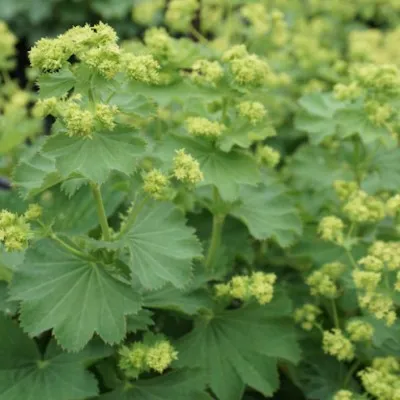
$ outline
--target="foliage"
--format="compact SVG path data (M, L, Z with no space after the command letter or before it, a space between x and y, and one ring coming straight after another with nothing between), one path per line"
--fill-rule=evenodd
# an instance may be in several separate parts
M400 303L400 250L399 137L400 63L396 50L399 5L397 1L330 1L281 1L205 0L137 1L132 5L110 0L85 2L80 26L75 26L56 36L40 38L29 52L32 77L36 79L37 93L22 89L8 76L14 67L16 37L1 24L0 150L2 174L10 179L13 187L0 193L0 328L1 346L0 399L191 399L246 400L258 398L328 400L395 399L399 397L400 352L398 310ZM131 29L139 25L143 34L122 42L109 24L92 20L93 11L104 19L122 18L131 11ZM43 23L56 5L64 16L64 3L43 2L29 18L31 24ZM9 2L1 11L23 16L29 3ZM50 124L49 135L39 135L44 119ZM120 25L117 34L127 37Z

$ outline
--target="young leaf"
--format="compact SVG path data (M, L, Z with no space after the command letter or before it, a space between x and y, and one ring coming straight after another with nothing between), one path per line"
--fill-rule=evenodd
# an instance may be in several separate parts
M180 210L168 204L159 204L152 202L140 211L133 226L120 241L121 246L127 248L129 255L129 264L133 274L137 276L143 286L149 289L159 288L168 282L182 289L189 281L192 275L192 259L201 256L201 245L194 234L194 230L186 225L185 220Z
M28 338L16 324L15 322L0 314L0 335L1 339L0 346L0 400L18 400L25 399L58 400L85 399L98 394L96 379L85 369L83 363L87 359L81 354L67 354L60 351L56 352L51 351L42 357L34 341ZM90 352L84 353L90 359Z
M271 238L275 239L283 248L293 243L296 237L301 234L302 225L296 209L286 194L285 187L273 179L268 177L264 183L255 188L247 186L241 187L241 201L232 209L231 214L242 221L248 228L253 237L259 240L265 240Z
M78 351L90 340L94 333L98 333L103 340L109 343L118 343L124 339L126 332L126 326L125 315L137 313L140 308L140 297L131 287L108 274L101 263L82 259L56 247L50 242L45 240L29 250L24 263L19 267L14 276L11 288L11 299L22 301L21 312L21 325L26 332L33 336L52 328L59 343L68 350Z
M76 171L88 179L100 184L106 181L111 171L118 171L129 175L133 173L138 161L145 148L145 144L143 140L129 129L120 129L112 132L100 133L95 133L92 139L87 139L75 137L69 137L62 133L56 135L49 138L44 147L45 155L55 158L57 168L61 175L66 178Z

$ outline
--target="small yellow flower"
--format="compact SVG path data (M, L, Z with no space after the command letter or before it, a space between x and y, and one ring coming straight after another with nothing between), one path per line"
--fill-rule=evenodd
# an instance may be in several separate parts
M344 225L343 221L339 218L334 216L327 216L322 219L320 223L318 228L318 232L321 238L326 241L330 241L337 244L342 245L344 242L344 235L343 231L344 229Z

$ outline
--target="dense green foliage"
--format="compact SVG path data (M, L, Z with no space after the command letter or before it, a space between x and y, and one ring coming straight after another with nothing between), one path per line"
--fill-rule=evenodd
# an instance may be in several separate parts
M397 49L399 1L360 0L356 1L250 1L206 0L136 1L134 6L111 0L86 2L83 24L38 40L29 52L28 86L22 90L11 77L15 64L16 38L5 24L0 25L0 173L13 184L10 190L0 191L0 400L154 399L177 400L255 400L260 398L327 400L400 400L400 325L397 314L400 303L400 152L399 147L400 57ZM36 17L28 16L33 26L49 18L53 6L60 12L60 30L71 23L70 2L40 2ZM139 26L141 35L122 42L109 24L94 21L93 12L104 19L133 18L129 25L115 23L118 34L125 37ZM26 15L27 3L13 1L3 8L4 18ZM50 124L49 136L42 132Z

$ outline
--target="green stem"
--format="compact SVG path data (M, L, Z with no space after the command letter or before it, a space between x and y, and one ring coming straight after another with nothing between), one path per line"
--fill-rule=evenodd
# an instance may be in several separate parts
M359 367L361 363L360 362L358 359L351 367L346 376L344 380L343 387L345 388L347 387L349 382L351 378L355 372Z
M332 312L335 328L340 329L340 325L339 318L335 301L334 299L331 299Z
M107 217L105 210L99 184L91 183L92 192L95 200L98 217L99 221L102 231L104 240L109 241L111 240L111 236L110 231L108 224Z
M195 38L196 39L201 43L205 45L209 44L208 43L208 40L195 28L192 25L190 28L190 32Z
M92 261L93 260L90 256L71 246L65 242L55 234L51 232L50 237L50 238L57 242L60 246L69 252L73 254L79 258Z
M117 237L117 239L118 239L131 228L134 224L138 215L143 208L149 200L150 198L146 196L136 205L135 203L132 208L130 213L124 223Z
M349 259L353 267L356 269L358 268L356 261L355 261L353 256L350 250L346 249L345 251L347 256Z
M207 270L211 269L215 260L216 255L221 242L222 231L225 217L224 215L215 214L213 217L213 221L211 241L208 251L205 263L205 266Z

